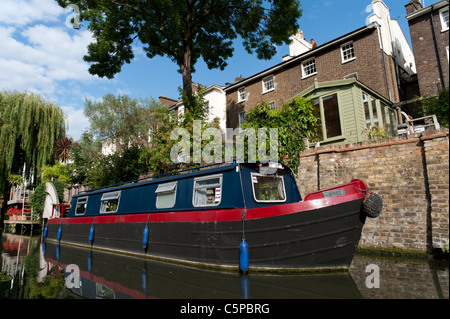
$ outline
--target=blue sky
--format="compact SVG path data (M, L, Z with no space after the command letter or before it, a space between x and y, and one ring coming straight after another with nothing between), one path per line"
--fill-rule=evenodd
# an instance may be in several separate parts
M134 61L124 66L114 79L109 80L90 75L88 71L89 65L82 60L87 51L87 45L93 40L89 32L84 26L77 30L66 27L66 19L72 13L58 6L55 0L0 0L0 91L4 90L39 93L48 101L53 102L61 107L67 116L68 129L66 134L77 140L89 124L83 113L85 99L98 100L107 93L128 95L134 98L141 98L165 96L178 99L178 89L182 84L181 76L177 71L178 67L168 58L158 57L151 60L145 57L143 50L136 46ZM314 38L319 45L359 28L365 25L366 18L370 15L370 0L301 0L303 12L299 22L306 39ZM258 60L255 55L249 55L242 47L240 42L236 40L234 55L228 62L228 66L224 71L208 69L201 60L195 67L196 71L193 75L193 81L208 86L214 84L223 85L239 76L248 77L281 62L283 56L289 53L288 45L279 47L276 56L269 61ZM409 0L383 0L391 11L391 18L398 19L407 39L410 38L404 5Z

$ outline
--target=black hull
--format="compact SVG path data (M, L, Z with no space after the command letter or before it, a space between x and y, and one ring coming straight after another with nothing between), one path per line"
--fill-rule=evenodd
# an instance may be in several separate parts
M48 223L47 240L57 241L58 230L61 226L60 243L69 244L115 252L155 258L200 266L239 269L239 245L242 239L244 225L245 236L249 249L249 262L250 270L285 270L343 268L349 267L360 238L365 216L361 211L362 199L352 201L310 210L269 217L244 220L207 222L165 222L149 223L149 240L148 247L144 249L142 241L145 222L109 223L94 223L95 228L92 246L89 242L91 223Z

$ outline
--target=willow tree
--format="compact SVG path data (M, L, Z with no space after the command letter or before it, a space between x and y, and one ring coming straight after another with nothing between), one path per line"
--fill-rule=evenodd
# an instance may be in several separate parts
M65 117L61 108L52 103L46 102L41 96L27 93L11 92L0 92L0 192L4 193L8 184L7 179L10 174L24 174L27 179L32 175L39 176L41 168L46 164L51 163L54 159L54 149L56 141L65 135Z

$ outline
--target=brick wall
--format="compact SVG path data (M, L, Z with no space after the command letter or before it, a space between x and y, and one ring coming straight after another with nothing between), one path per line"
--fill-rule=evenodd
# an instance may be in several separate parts
M431 27L430 12L423 14L416 18L409 20L410 33L416 64L420 93L421 96L426 96L432 94L438 93L442 87L436 48ZM449 88L449 65L446 46L449 47L449 30L442 32L442 27L440 19L439 10L435 10L432 15L435 29L436 38L438 45L442 69L446 88Z
M444 248L449 242L449 150L448 129L422 136L416 135L405 137L397 137L375 142L370 141L344 145L333 145L306 150L301 157L298 180L300 191L303 197L310 192L348 182L355 178L365 181L371 191L382 196L384 205L382 214L376 219L367 218L360 243L361 247L397 248L417 250L430 252L432 248Z

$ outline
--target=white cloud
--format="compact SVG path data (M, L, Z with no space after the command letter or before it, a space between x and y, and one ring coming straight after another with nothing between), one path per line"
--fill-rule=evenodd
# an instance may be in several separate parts
M65 14L65 9L61 7L53 0L1 0L0 19L0 23L17 26L23 26L37 21L48 22L55 22L61 14Z
M83 82L88 82L98 80L97 76L92 76L88 71L88 65L82 58L87 52L87 45L93 41L91 33L87 30L72 31L64 27L51 27L38 24L19 30L15 27L0 27L0 42L2 46L0 53L0 90L9 89L7 90L30 91L57 99L55 95L61 85L65 85L61 81L73 80Z
M32 49L27 51L35 50L33 63L45 66L47 69L47 76L53 80L65 80L72 79L81 80L94 79L88 72L88 64L81 59L87 52L87 45L93 41L91 33L86 30L74 32L72 36L68 33L66 29L54 28L42 25L38 25L25 29L21 34L27 41Z

